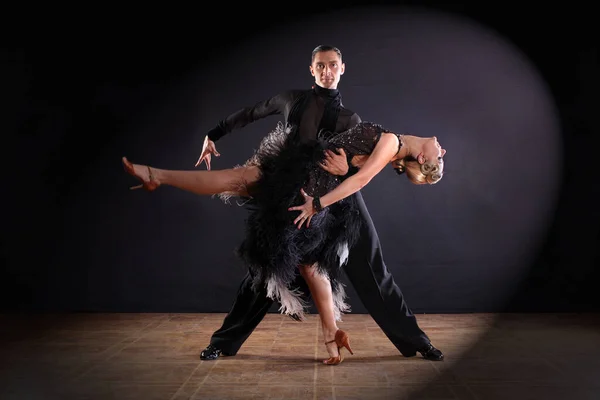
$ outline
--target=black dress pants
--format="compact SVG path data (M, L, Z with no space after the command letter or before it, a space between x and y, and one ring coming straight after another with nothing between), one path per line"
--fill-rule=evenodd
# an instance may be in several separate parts
M350 251L348 262L344 267L347 276L364 306L375 321L390 340L404 356L413 356L417 350L425 347L430 341L426 334L419 328L415 317L406 303L400 289L384 263L381 246L375 227L369 214L361 194L358 191L355 195L363 222L358 242ZM248 273L239 287L236 300L220 328L212 335L210 343L230 355L236 354L240 348L264 317L274 302L266 296L265 288L257 292L251 289L252 276Z

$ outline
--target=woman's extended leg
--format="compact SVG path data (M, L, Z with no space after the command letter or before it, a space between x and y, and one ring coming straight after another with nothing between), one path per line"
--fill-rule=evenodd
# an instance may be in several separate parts
M345 347L352 353L349 346L349 340L347 334L338 328L335 316L332 290L330 282L326 277L318 273L315 266L300 266L300 272L307 283L320 316L322 327L323 335L327 350L330 356L328 360L322 361L326 364L338 364L343 360L340 352L341 346Z
M260 172L257 166L242 167L222 170L204 171L170 170L151 167L144 165L132 164L123 156L123 163L126 171L141 180L147 189L152 190L161 185L167 185L171 186L200 195L213 195L228 192L234 193L241 196L247 196L245 189L248 184L250 184L258 179Z

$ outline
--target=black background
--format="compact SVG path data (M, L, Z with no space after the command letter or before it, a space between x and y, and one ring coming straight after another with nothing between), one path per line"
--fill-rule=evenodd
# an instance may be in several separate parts
M513 94L530 94L527 80L510 69L487 70L487 81L463 68L489 56L451 41L434 45L443 35L420 24L395 27L396 14L382 13L380 22L357 4L264 4L226 5L221 2L213 9L92 6L88 10L63 7L6 10L2 50L3 146L2 191L4 213L1 244L4 267L0 279L2 306L5 310L227 312L245 271L232 250L241 239L244 210L165 187L153 193L127 191L135 182L121 170L120 156L162 168L192 169L207 131L226 114L291 87L307 87L313 82L308 70L311 49L324 41L341 47L348 70L340 83L345 105L369 120L427 136L432 130L448 150L446 178L436 187L417 188L385 171L362 191L378 230L388 265L415 312L518 311L597 311L599 211L597 135L598 48L590 9L576 4L536 7L501 2L445 5L428 2L401 3L446 12L477 22L475 37L503 41L499 48L531 69L548 92L545 97L556 109L556 137L551 125L537 124L539 111L513 108L515 100L530 105L529 99L501 97L487 109L475 106L502 94L500 88L515 88ZM216 145L223 156L213 160L213 168L227 168L244 161L277 119L273 117L231 134ZM451 96L461 85L474 89L472 96L453 103ZM408 83L435 76L458 78L431 82L426 88ZM365 312L350 286L349 291L354 312ZM446 58L430 51L446 47ZM338 11L341 21L325 24ZM417 46L423 46L424 59L417 58ZM440 29L454 29L438 22Z

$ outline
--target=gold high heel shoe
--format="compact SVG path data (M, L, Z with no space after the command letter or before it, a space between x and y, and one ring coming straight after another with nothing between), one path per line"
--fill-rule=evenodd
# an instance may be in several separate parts
M126 157L122 157L122 161L126 172L133 176L142 181L142 184L135 186L130 187L130 190L133 190L143 188L148 191L152 191L159 187L160 183L154 179L151 168L147 165L149 176L149 181L144 181L141 177L136 174L132 163L129 162Z
M329 341L324 343L326 345L335 342L337 346L339 355L334 357L330 357L329 359L323 361L324 364L329 365L335 365L339 364L343 361L343 357L341 351L342 348L346 348L352 355L354 354L350 346L349 342L349 338L348 334L340 329L338 329L335 334L334 340Z

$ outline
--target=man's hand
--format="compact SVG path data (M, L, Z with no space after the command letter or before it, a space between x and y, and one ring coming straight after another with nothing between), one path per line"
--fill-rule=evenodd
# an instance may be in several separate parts
M221 156L216 149L215 143L206 136L204 142L202 150L200 157L194 166L197 167L203 162L205 162L208 170L210 170L211 154L213 154L217 157Z
M330 150L325 150L325 157L324 161L320 164L323 169L333 175L344 176L348 173L349 167L345 151L341 148L336 150L340 153L338 154Z

